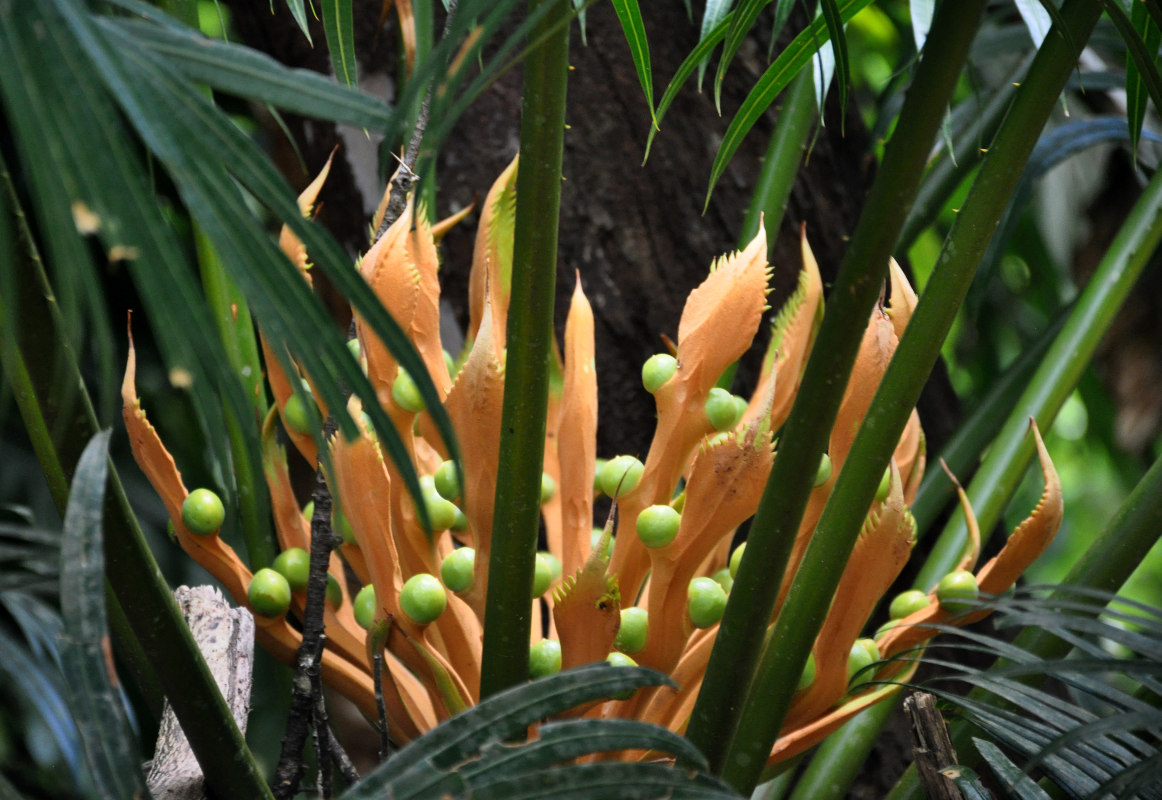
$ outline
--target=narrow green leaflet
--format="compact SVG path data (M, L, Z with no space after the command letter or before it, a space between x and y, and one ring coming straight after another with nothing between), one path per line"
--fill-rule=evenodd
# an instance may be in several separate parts
M541 800L546 797L555 800L652 800L659 798L677 800L736 800L740 797L719 780L704 774L693 774L669 765L653 763L592 763L559 768L505 779L472 789L471 800Z
M699 43L685 58L668 85L657 107L655 118L659 124L678 92L700 63L705 60L727 33L733 16L729 14L704 36ZM647 160L654 137L659 129L656 125L651 128L647 141L643 163Z
M707 207L714 187L745 136L765 111L822 44L830 39L831 24L821 17L816 19L791 42L758 80L736 113L724 136L713 165L705 202ZM835 8L840 24L845 23L866 6L870 4L871 0L839 0ZM742 10L736 9L735 17Z
M308 41L313 47L313 41L309 30L309 26L305 10L304 0L286 0L287 7L292 15L292 16Z
M352 0L320 0L325 35L332 62L332 67L338 80L348 86L355 86L357 81L353 26Z
M834 49L835 70L838 81L838 89L840 100L840 116L841 132L844 129L849 85L850 85L850 67L844 27L845 19L840 16L835 0L821 0L820 4L822 15L826 23L830 39ZM820 113L822 117L822 101L820 107Z
M733 0L708 0L703 15L700 31L699 41L704 40L729 13ZM697 83L700 91L706 69L709 63L708 56L699 63Z
M93 777L93 785L103 798L147 797L138 754L112 670L105 614L102 526L110 430L95 434L86 447L77 466L64 521L61 555L61 601L64 624L61 652L74 717Z
M613 0L612 4L616 12L629 47L652 120L653 127L658 128L654 110L652 73L648 41L637 0Z
M333 80L310 70L287 68L266 55L250 48L202 36L194 31L180 31L158 25L132 20L101 20L102 25L119 28L142 46L164 57L193 81L206 84L218 90L307 116L327 119L361 128L383 130L391 120L392 112L383 101L352 88L336 84Z
M1047 35L1052 25L1052 20L1049 13L1040 0L1015 0L1015 5L1023 21L1035 46L1039 48Z
M626 690L651 685L671 685L666 675L642 668L617 667L599 663L564 672L542 680L521 685L499 693L449 720L406 747L372 772L343 796L341 800L377 800L385 795L392 797L411 795L419 790L439 787L455 791L462 779L453 768L469 759L477 757L489 743L503 741L522 734L528 725L577 705L612 696Z
M974 737L973 741L981 755L992 770L997 779L1010 796L1026 800L1049 800L1049 795L1037 785L1035 781L1008 758L999 747L989 741Z
M914 42L918 53L922 50L930 28L934 11L935 0L909 0L909 6Z
M1138 60L1142 54L1135 53L1128 43L1126 66L1127 120L1130 135L1132 152L1136 159L1139 141L1146 112L1147 99L1150 95L1149 78L1139 66ZM1156 63L1156 56L1162 43L1162 29L1150 16L1145 3L1135 2L1132 6L1130 18L1131 26L1135 30L1136 38L1141 40L1146 58L1152 64Z
M721 88L728 67L740 48L743 41L753 26L760 12L772 0L743 0L731 15L729 28L725 35L725 40L715 79L714 92L716 108L721 112Z

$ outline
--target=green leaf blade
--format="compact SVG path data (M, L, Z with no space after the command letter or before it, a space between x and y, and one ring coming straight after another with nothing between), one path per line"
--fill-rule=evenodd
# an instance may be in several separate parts
M357 68L354 49L354 41L352 0L321 0L322 15L325 35L331 57L332 67L340 83L353 87L357 84Z

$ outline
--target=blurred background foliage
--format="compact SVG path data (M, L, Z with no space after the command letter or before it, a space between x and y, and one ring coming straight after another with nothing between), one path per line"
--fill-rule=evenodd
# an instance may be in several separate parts
M943 349L944 362L962 408L968 413L993 389L998 379L1068 309L1144 181L1134 158L1154 168L1158 153L1151 114L1136 155L1123 138L1095 135L1092 145L1072 150L1057 164L1053 150L1042 153L1044 166L1032 181L1026 200L1003 225L1007 237L980 273ZM56 565L60 520L16 410L9 381L0 379L0 647L0 780L34 797L85 796L88 780L57 670L44 667L60 659L55 639L59 624ZM1062 578L1162 451L1162 268L1156 258L1136 288L1096 360L1045 438L1061 476L1067 510L1064 527L1051 548L1026 575L1032 583L1051 583ZM870 133L868 148L878 156L916 50L908 3L895 1L872 4L853 18L847 28L853 103ZM176 389L147 335L139 338L138 388L151 417L193 485L222 484L200 426L187 423L196 416L189 393ZM125 344L119 328L127 310L141 305L124 270L113 264L103 278L100 313L81 316L72 336L90 387L94 386L101 425L117 427L116 384L107 370L124 363ZM1003 4L990 14L956 98L958 104L997 87L1033 47L1023 21L1011 5ZM209 583L208 576L168 540L161 503L133 465L122 434L114 436L113 453L152 549L171 585ZM1115 81L1102 77L1118 73L1125 61L1124 46L1104 19L1092 42L1101 64L1086 64L1087 95L1071 94L1058 108L1054 125L1081 125L1126 112ZM917 231L904 257L922 291L973 175L969 164L957 190L934 213L934 225ZM1142 603L1162 607L1162 548L1159 544L1140 565L1124 592ZM260 652L255 707L282 708L286 702L287 673ZM268 766L276 756L282 713L252 717L248 738L260 763ZM229 8L214 0L197 0L195 12L203 33L235 40ZM252 106L226 100L240 129L271 148L269 119L260 124ZM156 190L169 220L184 232L185 245L193 252L193 234L171 187L160 177ZM1032 471L1009 507L1004 526L1010 530L1036 501L1041 481ZM949 132L971 124L970 116L950 115ZM152 742L151 731L140 730L141 742ZM98 320L103 315L114 323L110 332ZM1076 138L1095 129L1077 127ZM149 715L134 715L142 726ZM274 14L289 12L275 3ZM840 124L825 114L826 125Z

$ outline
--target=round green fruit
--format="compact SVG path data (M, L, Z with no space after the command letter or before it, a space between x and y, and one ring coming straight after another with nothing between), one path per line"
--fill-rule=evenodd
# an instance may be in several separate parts
M434 473L434 487L440 496L449 501L454 501L460 496L461 490L459 478L454 461L449 460L441 463Z
M606 462L599 474L599 483L602 491L610 497L623 496L631 491L637 484L644 470L644 466L641 461L631 455L619 455Z
M362 358L362 352L360 343L357 337L347 341L346 345L353 358L358 362L361 362Z
M620 613L620 624L614 644L615 648L622 653L629 654L636 653L643 649L646 643L648 634L648 613L645 609L634 606L622 609Z
M697 628L709 628L722 618L727 601L727 594L720 585L710 577L699 577L691 580L688 590L688 613L691 623Z
M863 638L855 641L850 648L847 669L848 683L860 672L881 658L875 640ZM863 683L871 677L866 674L861 676L855 687Z
M591 550L597 548L604 533L604 529L594 527L591 532ZM605 552L602 554L605 559L611 558L614 547L615 540L615 536L611 535L606 547Z
M318 410L313 400L305 391L292 394L287 400L283 409L283 418L288 428L296 433L307 435L311 433L318 419Z
M608 459L596 458L593 485L593 489L595 493L599 493L603 492L600 480L602 471L605 465L608 463Z
M326 596L326 602L336 611L341 608L344 597L342 589L338 581L333 574L328 573L327 577Z
M915 589L900 593L892 601L890 605L889 614L891 620L899 620L929 606L929 599L926 593Z
M211 490L200 488L190 493L182 503L182 522L188 530L197 535L209 535L215 533L223 524L225 517L224 505L218 495Z
M610 664L616 667L637 666L637 662L628 656L621 652L614 651L608 655L606 661ZM626 700L634 696L636 689L630 689L623 692L613 695L613 699L620 700Z
M666 353L652 355L644 364L642 370L642 380L644 388L651 394L656 393L675 373L678 365L675 357Z
M890 469L886 467L876 491L875 498L876 502L885 502L888 497L890 489L890 480L891 476Z
M534 568L534 579L532 593L534 599L542 596L549 588L552 582L552 573L553 569L551 564L547 558L544 557L548 554L541 552L537 552L535 557Z
M540 502L542 505L550 500L555 495L557 487L553 477L542 471L540 489Z
M356 624L365 629L370 629L374 621L377 609L375 590L373 585L367 584L358 591L353 604L353 611Z
M308 581L310 557L308 552L301 548L293 547L281 552L274 560L272 568L285 577L293 593L306 591Z
M456 512L456 517L450 529L451 531L460 532L467 530L468 526L468 521L466 516L462 510L457 507Z
M723 590L729 594L733 586L734 579L731 575L728 566L717 571L710 576L715 581L721 586Z
M248 588L248 602L255 613L263 617L276 618L283 616L288 610L291 599L291 589L285 577L273 569L264 567L254 574Z
M474 573L475 549L468 547L461 547L448 554L441 563L441 577L445 586L453 592L461 592L466 590L472 585Z
M433 575L426 573L418 573L407 580L402 588L400 596L400 606L405 615L417 624L426 625L436 620L445 610L447 603L447 597L444 587Z
M392 397L396 404L406 411L413 413L422 412L425 408L424 400L414 380L407 371L400 367L396 378L392 386Z
M727 390L719 387L715 387L710 390L705 406L706 416L712 427L717 431L724 431L734 427L741 415L739 408L735 401L735 397Z
M559 558L550 552L546 551L539 551L538 555L544 558L550 566L550 572L551 580L555 581L562 576L563 566Z
M345 544L357 544L356 538L352 527L343 513L337 509L333 507L332 512L332 530L337 533Z
M442 531L450 529L456 521L457 507L439 493L435 487L433 476L422 476L420 480L421 488L430 525L432 531Z
M304 506L303 505L302 514L309 523L313 518L315 505L313 499Z
M826 483L831 477L833 469L833 465L828 454L824 453L821 458L814 481L814 487L819 487Z
M746 546L745 540L735 549L731 555L728 566L729 571L732 578L737 577L738 570L740 566Z
M636 529L638 536L644 545L649 548L660 548L669 545L676 537L680 526L681 514L669 505L650 505L641 511L636 521Z
M817 668L813 653L810 653L802 671L796 687L796 691L801 691L809 687L815 680Z
M938 584L936 594L941 608L952 613L961 613L971 609L979 594L979 590L975 576L967 570L958 570L945 575Z
M535 679L549 676L560 672L562 660L560 643L552 639L543 639L530 646L529 661L529 673L531 678Z

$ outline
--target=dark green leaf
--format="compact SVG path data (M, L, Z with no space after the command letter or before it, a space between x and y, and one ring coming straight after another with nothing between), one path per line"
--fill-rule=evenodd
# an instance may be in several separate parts
M816 19L790 43L758 80L736 113L724 136L713 165L706 200L707 206L714 187L745 136L775 99L813 55L830 37L830 24L822 17ZM839 20L844 23L869 4L871 0L839 0L836 9ZM735 18L742 11L736 8Z
M840 104L841 132L845 124L848 89L850 82L850 68L844 26L845 20L841 17L835 0L821 0L822 15L826 23L829 36L835 52L835 64ZM822 103L820 107L822 115Z
M652 685L670 685L669 679L657 672L640 668L618 668L602 663L585 666L501 692L445 722L398 753L343 796L343 800L381 798L386 790L392 793L421 791L424 787L448 786L447 779L458 785L458 779L448 779L444 771L476 755L489 742L504 741L522 734L529 724L580 704L609 697L629 689Z
M352 5L352 0L320 0L324 30L334 72L340 82L352 87L357 84L356 64L354 48L354 39Z
M131 20L107 20L101 24L120 27L126 36L164 57L193 81L203 83L227 93L265 103L306 116L330 120L357 127L383 131L391 120L392 112L382 101L309 70L286 68L266 55L250 48L202 36L194 31L182 31Z
M61 559L61 601L64 630L61 650L74 715L96 787L103 797L120 799L145 796L144 780L141 773L136 744L131 735L121 696L115 686L105 617L102 524L110 431L104 431L94 436L85 449L77 466L64 523Z
M727 16L730 12L733 0L708 0L703 14L699 38L700 42L708 36ZM709 62L708 56L699 62L697 83L700 91L702 86L704 75Z
M668 85L657 107L655 119L659 123L686 81L695 70L709 55L726 34L729 28L733 12L723 19L711 30L703 35L698 44L685 58ZM648 157L651 145L658 128L652 127L648 136L643 164Z
M462 775L471 788L511 775L532 773L588 754L626 750L649 750L679 756L682 761L704 769L705 761L701 754L687 739L658 726L628 719L582 719L543 724L538 730L537 738L525 745L516 747L499 743L485 750L480 760L463 768Z
M1136 158L1139 139L1146 114L1146 101L1149 94L1144 77L1137 64L1132 51L1128 51L1126 65L1127 120L1131 141L1131 148ZM1145 3L1135 1L1131 10L1131 22L1144 44L1146 53L1152 60L1162 44L1162 29L1150 16Z
M752 28L760 12L772 0L743 0L729 16L729 28L725 35L724 46L719 62L716 74L714 90L716 108L721 109L721 88L728 67L740 48L743 41Z
M650 60L649 45L637 0L613 0L613 5L630 49L630 51L654 126L657 127L657 121L654 115L652 69Z
M554 800L590 800L595 797L604 800L651 800L662 797L678 800L736 800L740 796L715 778L702 774L693 774L668 765L644 763L597 763L572 766L504 779L473 789L472 800L539 800L550 797Z
M1148 27L1150 21L1145 11L1135 8L1138 25L1134 24L1116 0L1106 0L1104 8L1127 47L1128 55L1126 86L1131 139L1136 153L1137 138L1145 112L1144 105L1143 87L1157 109L1162 109L1162 78L1157 67L1158 44L1162 39L1162 34L1157 26ZM1132 62L1133 70L1129 69Z
M1049 800L1049 796L1019 767L1010 760L997 746L985 740L974 737L973 741L981 755L989 765L997 778L1010 796L1025 800Z
M309 42L313 45L312 38L309 29L309 25L305 11L304 0L286 0L287 6L300 29Z

